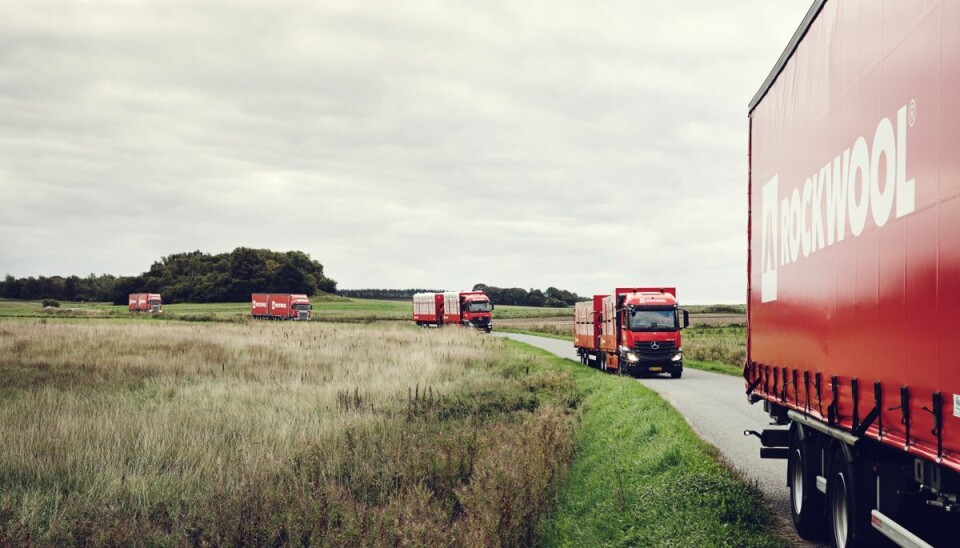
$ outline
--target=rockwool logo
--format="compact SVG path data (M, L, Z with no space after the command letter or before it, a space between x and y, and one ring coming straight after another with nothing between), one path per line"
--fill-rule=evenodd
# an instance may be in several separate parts
M888 117L881 119L876 128L871 147L863 136L858 137L852 146L824 165L787 196L780 197L778 173L762 186L761 302L770 302L777 299L779 270L845 239L847 225L853 238L863 233L869 214L878 228L890 221L892 211L898 219L915 211L915 179L906 179L907 163L907 131L909 106L909 126L915 125L916 103L912 101L896 112L896 129Z

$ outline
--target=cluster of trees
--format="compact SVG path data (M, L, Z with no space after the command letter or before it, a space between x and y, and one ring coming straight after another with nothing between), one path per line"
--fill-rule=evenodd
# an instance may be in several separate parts
M518 305L536 307L563 307L570 306L579 301L584 300L575 293L549 286L546 290L533 289L527 290L520 288L501 288L484 284L476 284L472 290L485 292L494 304ZM365 299L404 300L409 300L417 293L438 293L444 291L437 289L352 289L350 290L339 290L338 294L345 297Z
M99 276L92 274L84 278L73 276L14 278L8 274L0 284L0 296L8 298L31 299L49 299L83 301L112 301L116 304L126 304L129 293L142 292L162 293L164 303L187 302L245 302L253 292L283 292L313 294L319 291L336 292L336 282L324 276L322 264L300 251L281 252L240 247L230 252L215 255L197 251L170 255L153 264L148 271L138 276L120 277L106 274Z
M86 277L71 276L65 277L61 276L16 278L8 274L0 283L0 297L21 299L38 300L45 299L83 301L113 301L113 294L117 281L117 277L107 274L98 276L93 273Z
M338 295L351 298L368 299L395 300L411 300L414 294L424 292L431 293L437 293L443 291L434 289L358 289L346 290L342 289L338 291Z
M515 305L538 307L559 307L572 306L577 302L584 300L575 293L549 286L544 292L538 289L525 290L521 288L501 288L484 284L476 284L473 290L481 290L485 292L494 304Z

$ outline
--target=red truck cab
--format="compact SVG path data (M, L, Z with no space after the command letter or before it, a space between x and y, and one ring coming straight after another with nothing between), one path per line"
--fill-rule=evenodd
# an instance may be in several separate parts
M689 317L687 312L679 308L675 288L617 288L611 295L595 295L591 301L577 304L576 311L575 345L582 362L586 364L592 361L604 371L645 375L667 372L674 378L680 378L683 370L683 359L681 329L689 325Z
M445 323L458 324L471 327L488 332L492 332L492 314L493 306L488 297L483 291L464 291L458 292L443 292L443 314Z

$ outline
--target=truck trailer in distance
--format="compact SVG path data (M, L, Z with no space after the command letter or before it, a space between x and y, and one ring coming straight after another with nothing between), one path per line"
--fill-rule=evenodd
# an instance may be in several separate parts
M142 293L129 294L128 303L128 309L132 312L162 313L162 302L160 294Z
M817 0L749 107L748 328L744 383L750 401L762 403L778 426L761 433L761 457L785 458L793 522L802 538L829 536L838 547L873 546L884 536L902 546L958 546L960 531L960 161L960 2L949 0L914 2L859 0Z
M590 301L576 303L574 311L575 320L574 345L582 363L594 365L604 371L645 375L667 372L674 378L680 378L683 370L683 356L680 330L690 324L688 313L678 307L675 288L617 288L611 295L594 295Z
M251 299L251 314L254 318L263 319L306 321L312 319L312 306L306 294L266 294L254 293Z
M413 296L413 312L414 320L418 326L432 325L440 327L443 323L444 303L444 297L443 293L418 293Z
M493 306L485 292L481 291L450 291L441 293L418 293L413 296L413 320L420 326L434 325L439 327L445 325L459 325L471 327L488 332L492 332L492 314Z

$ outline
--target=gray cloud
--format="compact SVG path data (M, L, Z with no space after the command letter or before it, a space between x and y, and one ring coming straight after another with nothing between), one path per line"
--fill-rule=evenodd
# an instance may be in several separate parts
M809 1L549 2L334 2L287 4L254 1L156 2L0 2L0 271L20 275L142 272L160 255L195 249L218 252L242 245L306 251L323 262L342 287L462 287L477 283L542 287L554 284L588 294L620 284L677 284L686 302L743 302L745 289L747 104L809 6Z

